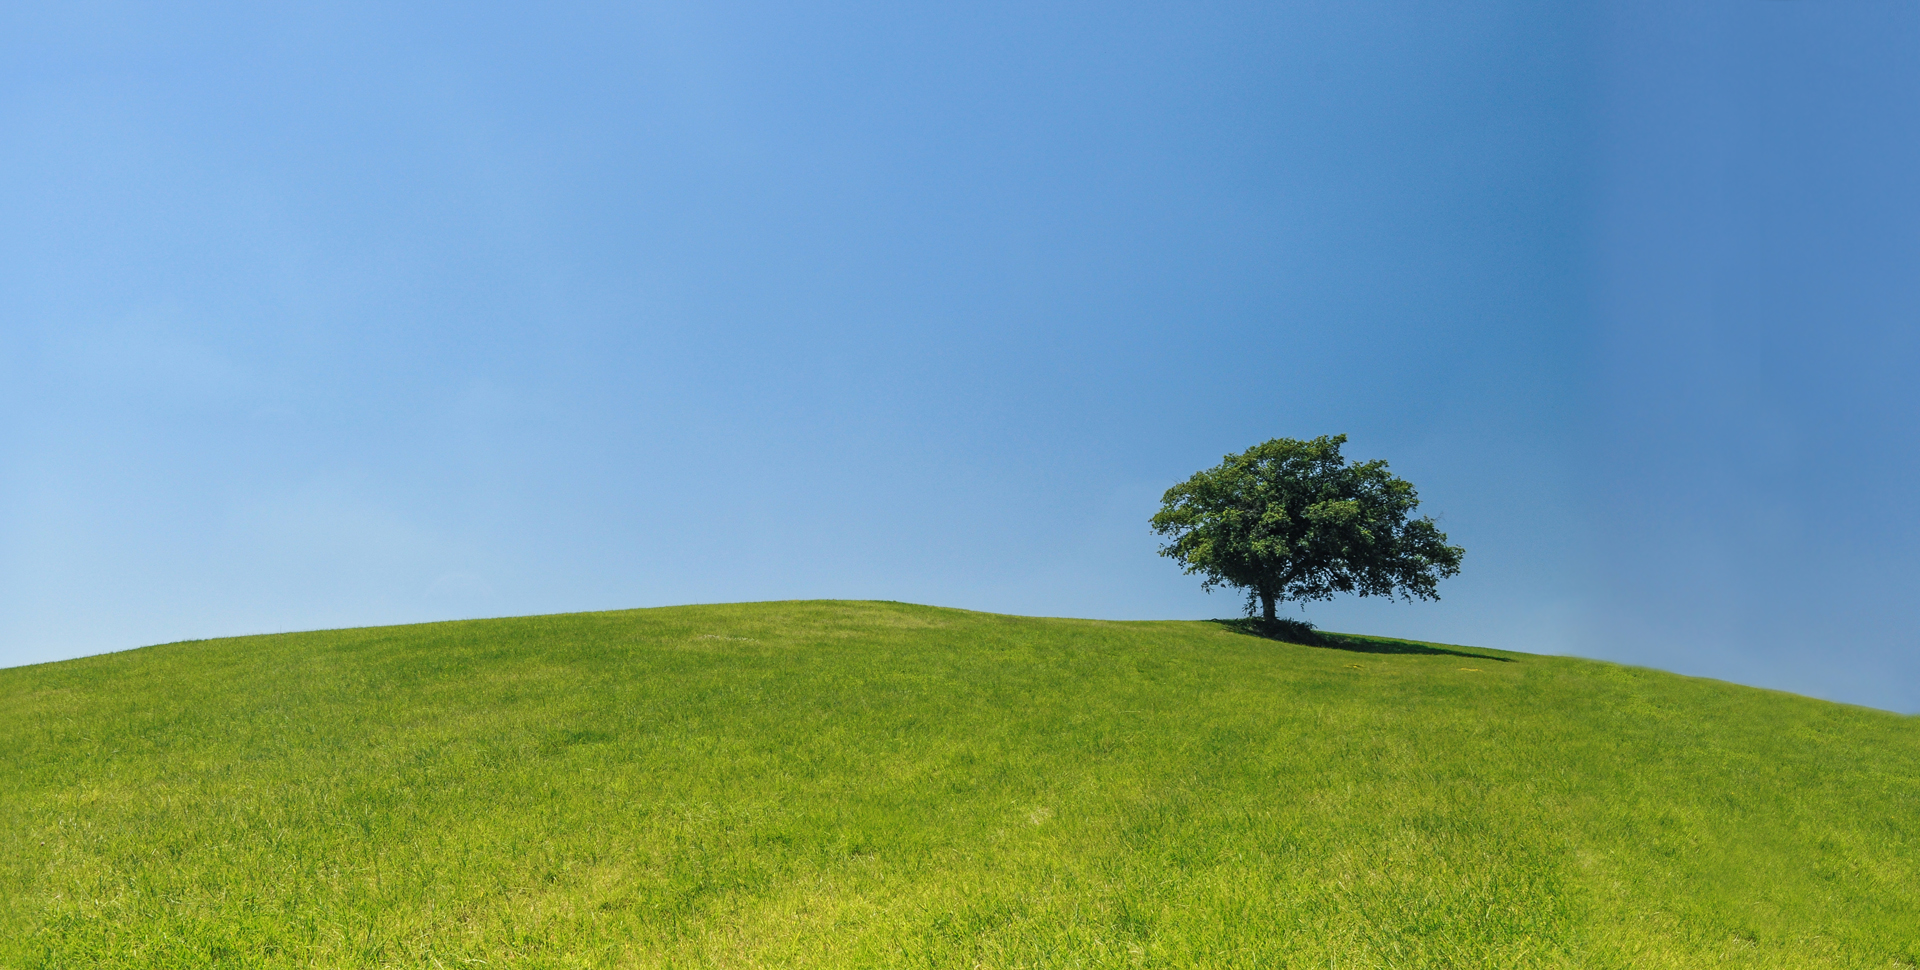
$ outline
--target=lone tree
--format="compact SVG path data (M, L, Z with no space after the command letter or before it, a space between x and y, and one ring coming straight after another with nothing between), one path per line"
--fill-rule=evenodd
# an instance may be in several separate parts
M1201 573L1205 590L1224 585L1246 590L1248 616L1258 602L1264 622L1274 624L1277 600L1329 600L1337 593L1435 600L1437 580L1458 574L1464 549L1449 545L1430 517L1408 518L1419 504L1414 485L1389 473L1386 461L1348 462L1339 453L1345 434L1305 440L1278 438L1259 444L1171 488L1163 495L1163 507L1151 520L1154 532L1172 539L1159 552L1181 563L1187 574Z

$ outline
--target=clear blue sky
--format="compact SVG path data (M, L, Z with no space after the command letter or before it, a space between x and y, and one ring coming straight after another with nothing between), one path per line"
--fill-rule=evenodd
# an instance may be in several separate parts
M182 638L445 618L800 597L888 598L1005 612L1121 618L1231 616L1239 607L1159 559L1145 521L1172 482L1267 437L1349 433L1349 455L1390 460L1469 555L1439 604L1331 603L1308 611L1321 626L1616 659L1902 710L1920 710L1920 513L1913 503L1920 441L1920 7L1909 3L1613 4L1577 13L1538 4L424 5L137 5L11 5L0 30L0 664L29 663Z

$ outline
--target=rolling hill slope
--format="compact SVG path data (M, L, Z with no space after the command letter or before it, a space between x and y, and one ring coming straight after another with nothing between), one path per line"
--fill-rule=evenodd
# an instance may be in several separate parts
M0 672L0 967L748 966L1129 967L1892 967L1920 963L1920 720L1602 662L1350 638L1348 650L1277 644L1217 623L1040 620L889 603L792 602L550 616L197 641Z

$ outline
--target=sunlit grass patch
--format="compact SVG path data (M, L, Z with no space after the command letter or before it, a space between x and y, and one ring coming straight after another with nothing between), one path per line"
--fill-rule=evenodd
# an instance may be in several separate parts
M1279 642L1225 624L1027 619L896 604L815 602L630 611L204 641L0 672L0 967L496 966L1889 967L1920 957L1920 724L1880 712L1588 661L1334 634L1315 647Z

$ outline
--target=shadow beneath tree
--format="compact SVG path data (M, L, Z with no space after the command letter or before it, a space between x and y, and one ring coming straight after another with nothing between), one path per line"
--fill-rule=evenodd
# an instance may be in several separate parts
M1319 631L1300 621L1284 621L1270 625L1257 618L1217 619L1209 621L1238 634L1304 646L1376 654L1443 655L1506 663L1516 663L1515 659L1433 644L1387 638L1371 637Z

